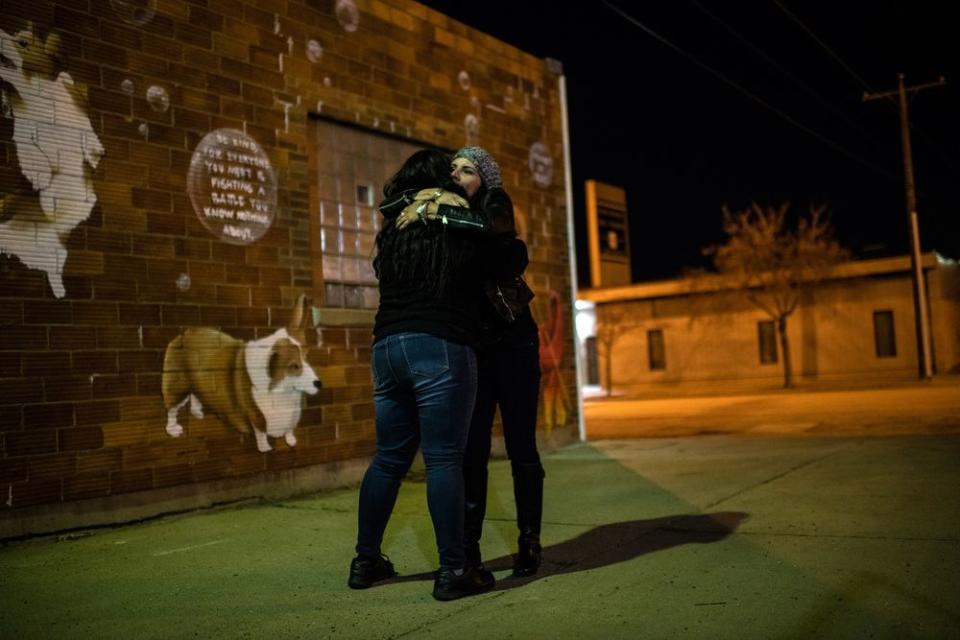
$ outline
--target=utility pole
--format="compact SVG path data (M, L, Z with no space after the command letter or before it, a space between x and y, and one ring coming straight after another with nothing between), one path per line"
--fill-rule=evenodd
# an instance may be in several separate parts
M911 252L911 264L917 337L919 374L920 379L930 379L933 375L932 353L926 283L923 274L921 248L916 200L907 99L907 93L916 93L921 90L946 85L946 80L942 76L935 82L905 87L904 74L900 73L898 90L881 93L864 93L863 98L864 102L898 96L901 128L904 172Z

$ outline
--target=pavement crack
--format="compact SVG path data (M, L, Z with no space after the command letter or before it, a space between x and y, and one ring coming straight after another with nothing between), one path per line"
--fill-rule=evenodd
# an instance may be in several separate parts
M735 497L757 488L771 483L801 469L822 461L835 455L841 451L847 449L851 445L847 445L839 447L833 451L822 456L802 462L784 471L762 481L743 488L727 496L717 500L703 507L704 511L714 508L723 503Z
M312 504L295 504L286 502L267 500L262 500L261 504L271 508L308 511L340 513L349 513L355 510L351 508L339 506L328 506Z
M744 536L765 537L789 537L821 539L858 540L894 541L899 542L941 542L953 544L960 542L960 538L938 537L894 536L870 535L852 535L830 534L799 533L779 532L738 531L738 535Z
M390 636L391 640L409 636L425 629L440 622L451 618L478 607L487 602L492 601L505 595L507 591L492 592L486 597L476 597L465 602L464 605L452 611L447 615L432 619L396 635Z

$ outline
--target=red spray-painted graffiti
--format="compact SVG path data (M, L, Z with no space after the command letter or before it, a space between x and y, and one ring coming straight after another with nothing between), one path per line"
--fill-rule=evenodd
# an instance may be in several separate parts
M569 399L560 374L560 370L565 348L565 321L559 294L550 290L548 318L545 323L540 323L540 364L542 373L541 408L540 414L544 430L548 436L553 429L566 423Z

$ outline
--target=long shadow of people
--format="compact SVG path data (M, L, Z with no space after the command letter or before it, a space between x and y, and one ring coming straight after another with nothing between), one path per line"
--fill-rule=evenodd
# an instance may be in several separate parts
M742 512L719 512L707 514L666 516L661 518L614 523L597 526L569 540L543 548L543 564L536 575L525 577L508 577L497 581L495 590L515 588L546 577L593 569L627 561L646 554L690 543L704 544L720 541L735 531L749 515ZM488 569L495 571L511 569L513 556L502 556L485 563ZM396 578L387 582L400 582L433 579L434 573L422 573Z

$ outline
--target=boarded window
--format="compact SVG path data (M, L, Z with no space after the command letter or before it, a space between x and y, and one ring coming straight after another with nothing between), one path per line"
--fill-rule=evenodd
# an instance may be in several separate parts
M778 362L778 356L776 338L776 329L773 321L758 321L758 337L759 355L761 364L774 364Z
M666 366L665 359L665 349L663 332L660 328L647 331L648 345L649 368L652 370L665 370Z
M314 118L311 122L313 139L311 164L313 169L312 230L315 236L311 241L313 257L323 268L314 280L323 283L323 306L376 309L379 301L377 282L372 265L376 234L380 227L380 214L376 207L384 183L419 146L364 130Z
M896 346L893 313L891 310L880 310L873 313L873 321L876 357L896 357Z

